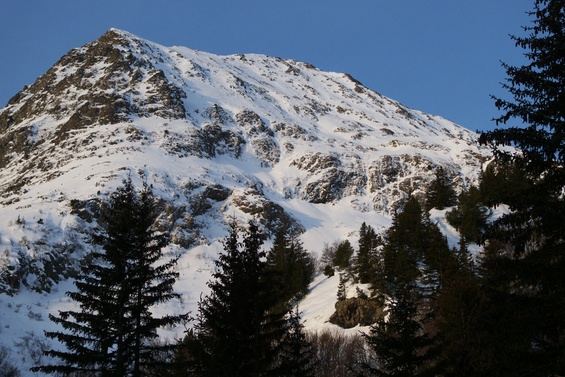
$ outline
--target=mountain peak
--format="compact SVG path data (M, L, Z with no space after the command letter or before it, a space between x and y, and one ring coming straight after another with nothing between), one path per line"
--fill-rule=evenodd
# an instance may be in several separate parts
M46 246L39 234L27 232L49 228L57 242L78 242L64 238L95 225L96 208L127 174L150 182L162 202L163 215L160 226L172 232L174 244L186 252L196 245L214 243L221 235L227 218L256 219L271 233L282 221L291 223L313 247L318 233L334 236L353 233L363 221L387 218L410 194L422 196L437 167L443 167L459 189L475 181L489 151L479 147L475 134L442 118L408 108L369 89L347 74L322 71L307 63L255 54L220 56L183 47L165 47L117 29L110 29L95 41L70 51L32 85L19 92L0 113L0 202L11 216L0 225L1 245L23 284L34 286L20 269L25 265L40 265L42 256L54 254L55 244ZM19 217L34 218L41 212L51 225L13 230L14 221ZM25 235L27 240L25 249L18 241Z
M140 39L140 38L127 31L121 29L115 28L110 28L105 32L101 38L106 35L112 35L119 36L131 39Z

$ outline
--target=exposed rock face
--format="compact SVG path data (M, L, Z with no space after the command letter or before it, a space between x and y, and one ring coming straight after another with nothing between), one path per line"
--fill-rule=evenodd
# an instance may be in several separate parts
M356 326L369 326L377 322L377 321L383 314L383 309L376 299L372 299L355 297L337 301L335 305L336 312L330 317L330 323L335 324L343 328L352 328Z
M293 217L286 213L282 206L267 199L262 192L253 187L242 191L237 191L232 194L230 201L233 205L244 213L251 215L259 221L271 234L275 234L276 230L283 224L296 232L304 232L303 226L297 222Z
M369 89L348 75L321 71L309 64L259 55L218 56L181 47L168 48L113 29L94 42L70 51L34 83L22 89L0 112L0 202L8 216L0 225L0 271L7 288L21 284L41 287L48 274L53 282L72 273L72 268L60 270L59 266L74 266L73 259L87 247L81 235L98 225L95 209L127 174L153 183L162 211L157 228L171 232L173 245L186 249L213 241L230 218L255 219L271 234L284 221L302 233L323 225L306 208L322 212L341 203L341 208L389 215L411 194L420 195L435 175L435 169L441 165L459 189L474 181L489 152L480 148L473 133L442 118L410 109ZM25 227L14 225L20 214L30 219ZM68 255L56 262L56 252L63 244ZM40 276L45 265L53 271ZM46 219L44 224L38 224L39 217Z
M0 132L6 132L9 127L17 127L23 123L49 115L55 122L53 142L64 144L72 131L79 130L95 124L104 125L130 121L132 115L146 117L153 115L170 119L182 119L186 116L182 100L187 95L164 76L166 75L143 55L148 45L139 40L127 39L117 31L111 30L94 42L73 50L63 57L31 86L25 88L9 101L7 109L0 114ZM0 142L4 146L9 145L11 148L0 151L0 167L6 166L9 160L7 156L11 153L31 152L34 143L29 143L36 132L36 127L23 127L15 136L9 131Z
M307 154L292 162L298 169L306 171L312 177L301 196L304 199L314 203L327 203L335 201L347 196L357 195L361 194L366 183L367 179L361 159L358 155L349 153L342 155L333 154L327 155L317 152L318 153Z

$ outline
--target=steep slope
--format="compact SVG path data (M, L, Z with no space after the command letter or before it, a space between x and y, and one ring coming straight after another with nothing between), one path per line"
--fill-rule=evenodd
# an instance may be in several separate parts
M352 195L368 196L378 211L386 213L407 188L417 188L423 170L446 164L453 175L467 176L476 166L481 154L476 147L474 134L441 118L408 109L364 87L348 75L322 72L305 63L257 55L241 55L222 57L178 47L169 49L140 39L122 31L110 30L98 40L66 55L34 84L14 97L0 115L2 184L5 201L26 185L48 181L66 173L65 166L75 161L95 157L154 150L172 157L211 158L223 155L249 162L260 170L278 173L286 178L272 181L273 190L287 197L295 197L315 203L327 203Z
M159 224L174 235L169 251L181 254L179 290L187 295L182 309L192 309L202 291L220 246L217 240L225 234L225 221L233 216L241 221L254 217L271 232L281 220L290 221L303 232L305 247L317 254L325 241L354 236L363 220L379 229L388 226L391 212L411 193L420 195L441 165L459 188L474 181L489 153L478 146L475 134L442 118L408 108L369 89L347 74L324 72L306 63L259 55L219 56L182 47L164 47L113 28L96 41L67 53L50 70L11 99L0 112L0 201L3 215L0 219L0 292L11 294L30 290L56 301L62 296L58 284L74 273L78 258L90 250L88 230L97 226L96 215L99 204L129 173L138 184L143 178L152 184L163 209ZM51 301L38 311L56 310L59 306Z

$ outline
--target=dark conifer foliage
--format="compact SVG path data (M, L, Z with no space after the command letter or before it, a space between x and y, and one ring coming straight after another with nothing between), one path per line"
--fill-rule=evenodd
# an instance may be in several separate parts
M451 180L445 171L443 167L439 167L436 171L435 178L430 184L426 192L426 210L429 210L433 208L442 209L455 205L457 196Z
M184 316L154 317L150 311L151 307L178 297L173 291L173 285L179 274L173 270L177 259L171 259L161 264L162 250L167 241L166 235L155 232L153 226L156 216L153 197L150 189L146 184L141 192L136 191L129 177L110 197L109 203L100 215L107 225L105 235L96 238L103 250L90 253L75 283L77 290L66 294L79 305L80 311L61 311L58 316L50 316L51 320L63 327L64 332L46 332L47 336L64 343L66 351L51 350L46 353L60 359L61 364L38 367L42 372L85 375L91 373L102 376L149 376L148 370L157 363L156 356L162 348L151 345L157 337L157 329L180 322Z
M515 203L526 202L528 193L531 188L532 180L527 178L527 173L508 160L503 159L499 159L488 165L481 176L479 187L481 201L488 207L494 207L502 203L510 205L513 211Z
M491 334L499 340L506 336L508 352L500 361L500 367L518 375L541 376L565 374L565 242L565 202L563 191L565 184L565 95L565 0L534 0L534 9L530 14L534 22L524 28L527 34L523 37L513 37L516 45L524 50L529 62L521 67L504 64L507 76L504 87L511 95L510 99L495 98L495 103L502 114L496 121L501 127L482 135L481 140L493 145L497 166L497 177L508 189L499 191L490 204L506 203L512 211L495 222L488 232L487 249L483 263L483 270L489 294L493 303L504 303L513 315L500 317L505 326L493 326ZM512 145L518 149L517 154L501 149L498 145ZM517 181L509 182L503 178L522 177L520 185L512 187ZM504 329L514 326L520 329L518 333L504 333ZM505 166L511 166L512 176L505 173ZM492 308L492 316L498 315L496 308Z
M525 56L530 60L528 64L516 67L503 63L507 76L506 83L502 86L512 95L511 99L494 98L496 107L504 113L496 120L497 124L511 124L507 127L496 129L485 134L484 139L496 145L515 145L523 154L518 158L534 173L541 173L554 167L553 163L563 163L565 158L565 146L562 141L564 136L565 110L563 103L563 85L565 81L563 63L565 35L563 22L564 14L562 0L535 0L534 9L530 14L533 18L532 24L525 27L526 37L512 36L517 46L525 50ZM498 155L505 155L515 159L519 156L509 154L500 149L495 149ZM557 176L562 176L563 172L556 172Z
M299 300L307 293L309 285L313 278L315 270L315 263L313 259L305 249L299 239L295 234L291 234L289 228L282 226L277 233L272 247L267 254L265 270L265 278L273 290L278 290L274 293L281 301L281 305L285 308L285 312L289 309L288 305Z
M326 265L324 268L323 272L326 276L330 277L335 275L335 269L330 265Z
M435 225L430 222L416 199L412 196L405 205L403 210L394 216L392 225L386 233L381 258L377 272L378 279L374 283L373 289L382 296L384 302L389 302L388 316L382 318L371 328L371 332L365 336L376 357L378 366L369 368L372 374L386 376L423 376L436 374L438 351L434 332L427 331L427 326L432 317L433 307L447 276L447 263L451 254L446 241Z
M487 341L484 332L483 313L486 307L485 296L480 285L480 280L476 273L476 268L469 255L464 239L462 239L459 247L444 264L444 283L431 304L433 312L433 319L430 324L438 334L436 346L438 353L438 360L437 364L443 377L472 377L493 375L488 368L489 359L495 357L490 348L486 345Z
M224 242L224 249L217 260L213 278L209 283L212 293L201 299L196 326L189 331L179 348L173 368L173 376L311 376L314 370L314 352L303 331L298 310L291 311L294 302L305 293L314 273L314 263L297 238L284 227L280 229L268 254L262 250L263 236L255 223L251 222L243 233L235 223L230 224L230 231Z
M431 347L435 340L423 331L423 323L420 319L418 297L414 297L417 291L416 287L411 284L402 284L397 287L395 296L390 303L387 318L381 318L371 329L369 334L365 335L365 339L377 357L377 365L372 367L366 366L371 375L382 376L431 376L435 376L433 354Z
M360 228L359 235L358 251L354 263L354 271L358 278L360 283L364 284L366 283L370 283L374 277L376 266L376 250L378 246L382 245L382 240L380 236L376 234L375 230L369 225L363 222Z
M481 244L487 224L487 219L492 215L488 208L482 204L481 191L475 186L471 186L468 190L461 192L457 200L457 207L445 214L447 221L459 231L460 235L468 242Z
M256 224L250 223L242 239L236 225L232 224L230 231L224 242L224 252L220 254L212 280L209 284L212 293L201 299L199 306L199 316L195 331L195 351L188 369L196 376L261 376L272 368L278 356L277 345L286 332L285 320L279 311L273 313L269 310L280 301L272 292L271 287L264 281L265 261L265 252L260 249L264 239Z
M345 273L340 273L339 276L339 282L337 290L337 299L338 301L342 301L346 299L346 282L347 278L345 277Z
M304 327L300 321L300 314L297 307L289 315L287 325L287 331L281 341L280 350L280 360L277 366L270 375L284 377L312 377L316 376L316 352L313 345L308 339L304 331Z
M338 243L333 260L333 266L343 269L350 267L351 259L354 253L354 250L349 240L345 240Z
M417 199L412 196L406 203L403 210L395 214L392 225L385 235L384 244L378 266L374 290L393 298L398 286L415 281L419 282L421 288L431 285L439 285L442 278L443 264L450 253L446 240L435 225L431 223L428 217L423 211ZM428 280L433 277L433 281Z

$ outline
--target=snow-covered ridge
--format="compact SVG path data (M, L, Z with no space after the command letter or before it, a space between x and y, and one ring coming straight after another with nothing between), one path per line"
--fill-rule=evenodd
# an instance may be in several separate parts
M406 178L415 174L414 168L406 171L407 163L418 169L450 164L451 173L463 180L471 174L484 152L478 149L475 134L442 118L409 109L366 88L347 74L323 72L306 63L258 55L219 56L179 47L167 48L138 38L126 32L112 29L95 42L70 52L34 84L14 97L0 115L0 129L6 130L11 142L0 155L0 165L7 168L0 185L17 194L17 183L6 173L20 171L23 165L42 171L41 177L28 174L24 177L34 184L60 174L65 160L74 160L129 150L154 148L178 157L196 156L200 158L228 155L280 171L291 184L275 180L274 185L279 193L289 193L307 201L323 202L338 200L348 195L368 193L377 211L388 212L393 202L404 197L394 193L398 179L377 172L382 166L403 165L404 171L390 173ZM322 185L311 170L320 171L319 164L303 164L313 156L326 168L333 168L353 178L343 189L330 193L320 192ZM31 148L37 156L40 148L44 152L39 162L22 161L21 152ZM403 184L418 189L419 178ZM296 180L308 183L297 189ZM104 141L102 148L95 143Z
M442 166L460 188L476 180L482 164L491 153L479 147L476 134L443 118L410 109L367 88L347 74L322 71L306 63L254 54L221 56L182 47L165 47L113 28L96 41L70 51L33 84L20 91L0 112L0 201L3 215L0 219L0 292L16 294L14 301L0 295L1 307L0 325L12 320L9 330L0 330L0 340L9 346L29 329L38 333L49 324L45 313L69 304L63 297L63 290L73 288L65 280L77 266L77 258L89 251L88 230L95 226L98 203L130 173L136 183L145 178L153 187L162 209L160 225L174 236L168 251L181 254L178 290L185 295L184 304L162 310L193 310L210 274L228 218L258 219L269 232L283 219L295 224L307 249L318 254L323 243L348 237L355 244L355 233L363 221L379 230L389 226L391 214L409 193L419 195L434 176L436 167ZM323 323L324 315L309 312L310 324L316 319ZM21 302L20 308L6 306L9 301ZM20 316L22 310L37 314Z

